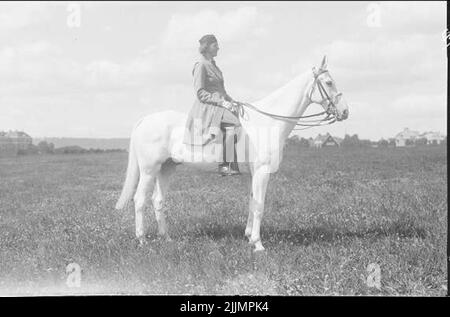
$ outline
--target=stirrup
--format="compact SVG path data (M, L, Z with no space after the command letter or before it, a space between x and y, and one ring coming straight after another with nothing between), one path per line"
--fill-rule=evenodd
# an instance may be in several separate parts
M237 175L241 174L239 170L236 170L231 167L231 164L233 163L228 163L228 165L219 166L219 172L221 176L228 176Z

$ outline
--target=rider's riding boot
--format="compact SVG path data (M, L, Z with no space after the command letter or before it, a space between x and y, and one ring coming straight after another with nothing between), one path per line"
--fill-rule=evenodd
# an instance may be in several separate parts
M235 175L241 174L238 167L237 159L236 146L237 136L233 133L224 133L223 142L223 162L219 164L219 172L222 176L226 176ZM227 148L234 150L234 159L232 160L229 158L227 161ZM229 157L232 154L228 154Z
M240 172L237 160L235 162L231 162L230 166L231 170L237 173L238 174L240 174Z
M232 170L231 164L233 163L225 163L227 162L219 164L219 172L221 176L227 176L236 175L240 174L240 172L233 169Z

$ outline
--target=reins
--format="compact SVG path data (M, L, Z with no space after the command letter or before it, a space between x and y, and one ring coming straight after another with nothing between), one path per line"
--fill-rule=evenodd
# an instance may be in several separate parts
M334 114L330 113L330 110L333 106L335 111L336 107L335 104L331 99L323 86L321 82L318 78L322 73L329 72L326 70L321 70L318 72L313 71L314 77L314 81L311 90L309 94L309 98L312 103L323 104L324 101L328 101L327 110L317 113L309 115L297 116L285 116L267 112L259 109L255 106L249 103L244 102L238 102L238 116L243 117L245 113L244 106L264 115L268 116L274 119L283 120L290 120L295 121L295 126L302 126L303 128L292 129L295 130L302 130L314 127L327 125L332 124L337 120ZM312 95L316 86L316 84L322 98L322 102L316 102L312 100ZM325 114L328 114L325 118L313 120L310 120L299 122L299 120L317 117ZM313 123L318 122L315 124L307 124L309 123ZM340 96L340 93L336 94Z

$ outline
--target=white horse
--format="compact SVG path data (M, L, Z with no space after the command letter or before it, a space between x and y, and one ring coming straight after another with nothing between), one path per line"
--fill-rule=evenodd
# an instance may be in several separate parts
M282 150L286 140L296 124L296 117L301 117L311 103L319 103L327 112L331 110L338 121L348 118L348 107L341 94L337 92L336 86L327 69L327 60L324 56L321 66L298 76L266 97L253 103L257 109L245 107L245 115L240 118L241 124L239 139L246 135L250 146L255 154L249 164L252 177L248 219L245 232L250 244L254 245L254 251L264 250L260 237L260 228L263 215L266 190L270 174L277 171L282 158ZM143 212L149 192L153 189L152 200L158 227L158 236L169 240L165 212L161 209L168 189L169 177L175 171L177 163L192 162L191 148L182 143L187 114L170 111L165 111L146 116L136 124L131 134L128 165L125 183L120 197L116 205L116 209L122 209L134 196L136 236L141 245L145 242L145 233ZM211 151L203 151L194 162L212 162L218 153L208 155ZM272 113L281 117L269 116L259 111ZM322 99L313 100L315 95Z

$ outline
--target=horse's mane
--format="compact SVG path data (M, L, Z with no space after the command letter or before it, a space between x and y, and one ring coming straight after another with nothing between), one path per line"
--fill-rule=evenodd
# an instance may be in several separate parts
M268 95L254 102L255 104L259 104L263 105L270 104L272 100L277 99L279 99L281 95L286 94L286 91L290 91L290 88L294 89L300 89L300 84L302 81L306 81L309 75L310 75L309 71L304 71L283 85L272 92Z

